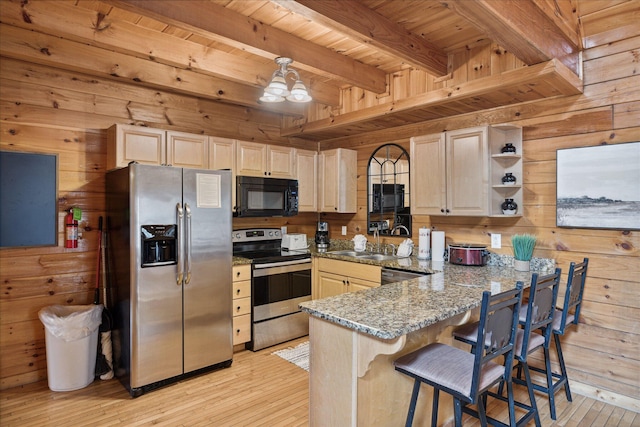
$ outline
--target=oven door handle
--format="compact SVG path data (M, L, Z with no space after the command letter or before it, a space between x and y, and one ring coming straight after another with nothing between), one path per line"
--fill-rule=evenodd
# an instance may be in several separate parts
M254 264L254 270L274 267L280 267L292 265L297 264L311 263L311 258L303 258L305 259L291 260L283 261L267 263Z
M305 260L295 260L284 262L277 262L254 265L253 277L262 277L271 275L291 273L301 271L307 271L311 269L311 263L309 258Z

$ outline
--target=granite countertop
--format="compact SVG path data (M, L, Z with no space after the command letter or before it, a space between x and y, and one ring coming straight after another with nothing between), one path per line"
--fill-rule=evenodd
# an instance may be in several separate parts
M476 267L458 266L444 263L443 272L438 272L418 278L356 292L300 303L301 309L313 316L383 339L393 339L480 306L483 291L489 290L495 293L514 288L517 281L523 281L527 286L530 282L532 272L517 272L513 268L492 266Z
M534 258L531 263L533 272L519 272L513 269L513 257L509 256L490 254L488 266L462 266L411 257L387 261L375 261L331 254L330 251L347 249L334 244L332 248L327 253L312 253L317 257L324 257L420 272L431 273L418 278L351 293L300 303L301 309L311 315L369 335L384 339L393 339L480 306L483 291L487 290L496 293L515 288L516 281L523 281L526 286L530 285L532 273L547 274L553 272L555 260Z
M312 257L320 257L425 273L422 277L355 292L300 303L301 310L314 316L381 339L393 339L480 306L483 290L490 290L493 294L514 288L517 281L522 281L528 287L533 273L548 274L555 268L554 260L538 258L531 259L532 272L518 272L513 269L513 256L490 254L487 266L462 266L428 260L419 260L415 256L382 261L332 254L332 251L352 249L352 242L345 240L332 240L329 252L318 252L312 242L309 249ZM233 256L233 266L251 264L251 259Z

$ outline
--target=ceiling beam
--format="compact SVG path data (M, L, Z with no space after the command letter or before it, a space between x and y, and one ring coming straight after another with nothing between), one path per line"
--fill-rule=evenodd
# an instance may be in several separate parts
M292 57L295 62L295 68L302 69L334 79L377 93L383 93L386 89L386 75L382 70L366 65L326 48L307 41L211 2L192 0L106 0L107 3L177 26L250 52L254 54L272 59L278 56Z
M273 72L277 67L275 63L266 63L261 59L244 58L158 31L142 30L140 26L130 22L102 15L96 11L82 8L66 2L6 2L3 6L3 23L89 44L144 59L249 85L258 88L264 88L268 83ZM308 82L314 101L331 106L338 106L340 101L339 89L335 86L313 80Z
M561 28L537 5L536 0L441 0L441 4L463 17L486 33L488 37L496 42L528 65L536 64L556 58L576 74L580 76L579 49L579 38L576 32L569 37L567 28Z
M262 90L250 86L162 64L89 45L0 23L0 56L4 56L86 74L158 89L172 91L202 98L247 106L289 115L300 116L304 113L299 105L288 103L271 104L264 106L257 102Z
M433 45L423 38L409 32L403 27L354 0L271 0L297 14L364 43L369 44L386 53L402 58L407 64L424 70L436 76L444 76L447 72L447 54Z

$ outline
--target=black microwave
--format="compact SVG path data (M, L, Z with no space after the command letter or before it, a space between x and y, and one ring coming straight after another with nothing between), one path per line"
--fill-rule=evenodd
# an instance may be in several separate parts
M373 184L373 195L372 212L398 212L404 208L404 184Z
M292 216L297 215L298 211L298 180L241 176L236 176L236 207L234 216L241 217L259 217Z

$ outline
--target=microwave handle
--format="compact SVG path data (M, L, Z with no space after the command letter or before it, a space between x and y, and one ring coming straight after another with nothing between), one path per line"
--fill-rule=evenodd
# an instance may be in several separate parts
M284 212L289 212L290 208L291 191L288 187L285 194L284 207Z

